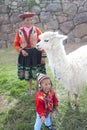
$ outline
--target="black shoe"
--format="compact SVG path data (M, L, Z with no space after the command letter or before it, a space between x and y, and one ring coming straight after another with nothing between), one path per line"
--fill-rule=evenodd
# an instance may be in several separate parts
M45 126L49 129L47 130L56 130L56 127L51 125L49 126Z

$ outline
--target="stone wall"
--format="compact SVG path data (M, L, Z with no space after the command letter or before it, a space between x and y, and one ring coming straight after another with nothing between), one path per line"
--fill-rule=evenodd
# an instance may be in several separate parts
M40 4L36 4L35 1L32 7L32 9L29 5L29 3L26 4L26 1L24 0L4 0L0 6L0 47L4 47L2 46L8 47L9 45L13 45L15 34L17 30L22 24L22 22L18 17L19 14L25 11L27 11L31 10L31 11L36 13L37 14L34 18L34 23L41 28L42 32L49 30L59 31L61 33L68 35L68 40L66 41L70 43L77 42L87 42L87 0L40 0ZM28 0L27 0L27 2L30 1Z

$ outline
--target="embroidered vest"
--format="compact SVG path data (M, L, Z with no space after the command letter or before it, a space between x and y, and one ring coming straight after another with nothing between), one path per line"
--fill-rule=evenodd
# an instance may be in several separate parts
M26 39L24 34L24 30L23 29L19 29L19 35L22 41L21 46L23 48L25 48L29 46L33 48L35 48L37 43L37 32L35 27L33 26L29 33L29 37ZM31 45L28 45L29 44Z

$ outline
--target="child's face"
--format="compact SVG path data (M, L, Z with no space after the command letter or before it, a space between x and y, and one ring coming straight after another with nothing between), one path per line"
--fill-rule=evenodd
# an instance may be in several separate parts
M29 27L33 25L33 21L32 17L30 18L25 18L24 21L25 26L28 27L29 25Z
M52 85L50 79L45 79L41 81L41 85L42 89L45 93L48 93L50 90Z

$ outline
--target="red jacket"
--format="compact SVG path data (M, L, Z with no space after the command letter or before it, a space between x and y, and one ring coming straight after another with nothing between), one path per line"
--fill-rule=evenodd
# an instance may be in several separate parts
M29 36L28 38L24 29L24 27L22 27L20 28L19 29L16 34L14 42L14 49L15 47L16 51L19 51L20 48L22 43L23 42L21 36L20 38L19 30L21 30L23 32L25 40L27 44L27 48L31 48L32 42L32 33L31 35L32 29L30 31ZM38 27L34 27L36 28L37 38L37 43L41 40L37 37L41 34L42 34L42 33ZM42 50L40 51L44 52L46 51Z
M36 102L35 101L36 108L36 112L41 116L39 117L43 116L47 117L48 114L53 112L54 108L58 106L58 99L55 94L55 92L51 89L48 94L46 94L42 91L38 91L36 94L35 98Z

